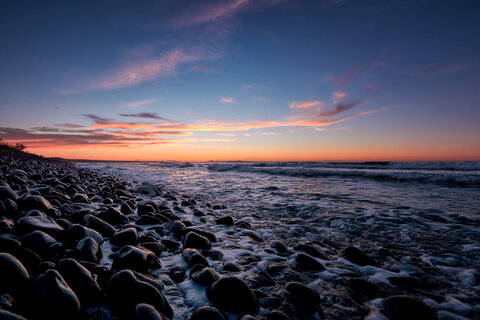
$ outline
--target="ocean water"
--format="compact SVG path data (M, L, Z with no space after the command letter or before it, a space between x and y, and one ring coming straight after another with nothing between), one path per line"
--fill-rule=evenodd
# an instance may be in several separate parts
M388 278L395 275L416 277L429 285L412 293L436 309L441 319L468 319L479 315L480 267L480 162L387 162L340 163L324 162L214 162L196 163L174 162L108 162L81 165L119 175L133 183L150 182L181 195L191 197L204 204L222 204L228 208L221 213L232 215L235 220L245 220L253 225L265 242L280 239L292 246L299 242L308 241L320 245L329 255L328 261L322 261L328 268L319 278L306 281L319 291L332 296L322 305L328 318L334 318L338 308L345 308L345 314L356 318L347 299L343 299L337 285L352 265L340 256L341 250L348 246L356 246L378 259L385 248L391 255L383 260L382 268L365 267L355 268L360 276L374 283L388 287L392 285ZM247 251L262 255L266 246L238 239L238 246L223 245L223 253L232 259L240 258ZM367 302L370 319L380 319L377 308L380 300ZM195 295L176 306L186 310L202 297ZM222 228L212 225L219 236L230 236Z

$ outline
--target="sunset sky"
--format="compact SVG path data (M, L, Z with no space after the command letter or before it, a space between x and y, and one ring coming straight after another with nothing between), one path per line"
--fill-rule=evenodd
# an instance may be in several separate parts
M179 160L184 161L231 160L480 160L480 0L326 0L308 1L300 0L82 1L40 1L0 0L0 139L24 143L28 151L50 157L114 160Z

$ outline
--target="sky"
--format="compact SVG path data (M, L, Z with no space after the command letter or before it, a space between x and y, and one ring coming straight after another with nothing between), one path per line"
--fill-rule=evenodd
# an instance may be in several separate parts
M28 151L48 157L79 159L162 161L252 160L257 161L431 161L480 160L480 2L476 0L263 0L47 1L0 0L0 138L11 143L24 143Z

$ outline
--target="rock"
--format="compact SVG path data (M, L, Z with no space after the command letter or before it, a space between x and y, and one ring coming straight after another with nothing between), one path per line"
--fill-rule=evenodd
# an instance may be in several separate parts
M137 271L141 273L148 273L152 271L161 267L160 261L155 255L154 253L148 250L128 245L121 248L116 254L113 261L112 268L116 270L127 269L131 269Z
M60 247L61 244L57 242L54 238L42 231L37 230L30 233L22 238L21 241L22 245L40 254L44 254L48 253L53 252L56 247Z
M269 275L274 276L278 275L281 272L290 267L286 261L280 261L278 262L271 262L267 263L265 270Z
M180 283L184 281L186 278L186 273L184 269L180 266L173 266L169 268L168 269L168 274L171 279L176 283Z
M206 259L199 251L195 249L188 248L183 250L182 256L185 261L187 265L191 267L197 264L200 264L205 266L208 267L209 265L208 261Z
M193 311L189 318L189 320L226 320L226 318L219 310L214 307L210 306L200 306Z
M141 248L142 247L153 252L157 257L159 257L163 251L164 252L166 250L166 246L158 242L145 242L141 244Z
M102 252L97 242L93 238L89 237L85 237L78 242L76 247L77 257L81 260L87 261L90 262L98 263L102 257Z
M27 320L27 319L17 314L15 314L11 312L4 310L0 309L0 319L5 320Z
M222 217L215 219L215 223L218 224L229 226L235 225L232 217L230 216L225 216L223 217Z
M89 198L86 194L79 193L75 193L71 198L71 200L75 203L79 203L90 204L91 202Z
M97 217L90 214L88 214L84 216L84 222L85 226L95 230L105 237L113 237L114 233L116 232L116 230L113 226L101 219Z
M303 251L311 256L322 259L322 260L326 260L327 258L326 254L319 248L313 245L307 244L301 244L297 245L293 248L297 251Z
M132 214L134 213L134 209L128 204L129 203L124 201L124 202L121 203L121 207L120 210L123 214L128 215L128 214Z
M164 245L169 249L172 250L176 250L180 247L180 243L170 239L162 239L161 242Z
M137 193L151 196L155 196L156 195L156 191L152 188L146 185L143 185L142 183L142 185L138 187L136 191Z
M348 247L343 250L342 255L344 258L351 262L360 266L364 266L369 265L378 267L379 266L377 262L375 261L361 250L355 247Z
M41 274L34 282L30 290L30 298L29 302L31 306L29 310L33 318L42 319L66 319L77 318L78 313L80 310L80 303L76 295L63 278L56 270L50 269Z
M2 236L0 236L0 252L6 252L12 254L13 254L19 250L21 246L21 243L17 240L9 238Z
M49 201L47 200L43 197L39 195L31 195L22 200L21 204L22 208L26 210L30 210L35 209L46 213L52 210L53 208Z
M166 224L166 229L172 233L175 238L180 239L181 236L185 234L185 231L186 227L184 223L180 221L174 221Z
M347 291L352 298L353 299L358 302L365 302L373 299L379 296L381 290L379 286L367 280L354 278L347 281L347 285L346 287Z
M230 261L228 261L223 265L223 269L224 271L233 272L240 272L241 270L241 268L236 264Z
M44 232L50 235L55 236L59 235L64 229L59 225L57 223L53 218L46 216L26 216L21 218L17 221L16 225L20 233L23 234L29 233L33 231L39 230Z
M381 312L387 316L388 316L390 320L417 319L428 320L436 320L437 318L436 312L427 305L422 301L412 297L399 295L400 296L392 296L382 301Z
M270 243L270 247L275 249L279 252L282 253L286 253L288 252L288 248L284 242L279 240L275 240Z
M155 208L152 205L143 203L141 204L139 204L137 208L137 213L140 217L142 215L155 214L156 212Z
M77 241L86 237L89 237L94 239L97 243L99 246L104 241L103 237L100 233L93 229L77 224L71 224L67 229L65 233L69 238L70 241Z
M189 227L185 229L184 234L188 234L190 232L194 232L202 236L207 238L209 241L213 242L217 242L217 238L216 237L213 233L206 231L194 228Z
M137 304L135 308L135 319L138 320L160 320L164 319L158 311L152 306L148 304L142 303L141 304Z
M22 263L15 257L11 254L2 252L0 255L0 291L9 293L14 294L22 292L27 286L30 279L29 273Z
M289 282L285 287L285 291L289 293L290 297L295 301L298 306L302 307L311 308L320 303L320 296L316 290L308 286L295 282Z
M296 263L297 263L295 268L300 271L321 271L325 270L325 267L319 262L314 258L306 254L302 253L298 253L295 257Z
M195 272L191 275L192 281L201 285L208 286L215 282L215 281L219 280L220 277L216 271L211 268L207 267L199 271Z
M219 309L238 314L258 314L259 305L256 296L246 283L241 279L234 277L225 277L218 280L209 287L206 291L208 299L214 303Z
M12 217L17 213L18 207L15 201L11 199L1 199L0 201L1 201L5 209L4 210L4 216L7 217Z
M18 196L16 192L11 189L8 185L0 185L0 199L10 199L14 201L16 201L18 200Z
M101 304L103 301L103 294L97 282L93 278L91 273L83 266L74 259L67 258L60 261L58 267L60 273L68 284L76 294L83 306L95 304Z
M112 207L109 207L105 213L103 215L103 219L104 217L105 221L113 225L122 225L127 224L130 222L129 218L116 209Z
M159 224L163 224L164 222L168 222L169 220L164 219L162 216L158 215L152 216L154 215L143 215L138 219L136 220L136 224L139 225L146 225Z
M281 311L277 310L273 310L275 311L270 311L266 316L266 320L290 320L290 319L286 314Z
M139 281L131 270L123 270L113 275L108 282L106 288L106 292L107 302L115 313L121 315L124 319L133 318L136 312L136 305L143 303L153 306L155 309L169 318L173 317L173 311L165 298L161 292L149 283L143 281Z
M136 245L138 242L138 234L136 229L132 227L130 227L116 232L111 240L112 244L119 245L119 246L128 245Z
M258 242L262 242L263 241L262 236L260 233L252 230L247 230L249 229L242 231L242 234L245 235Z
M210 249L211 245L210 241L205 237L194 232L189 232L186 236L184 240L183 245L184 248L205 249Z

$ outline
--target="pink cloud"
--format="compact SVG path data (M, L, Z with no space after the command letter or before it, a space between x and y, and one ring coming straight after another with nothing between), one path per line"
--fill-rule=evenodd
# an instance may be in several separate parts
M127 102L121 105L122 108L139 108L143 106L144 105L152 103L158 100L159 99L146 99L148 100L144 100L129 102Z
M227 97L219 96L219 101L222 103L237 103L239 102L235 99L231 97Z
M318 100L314 100L312 101L295 101L290 103L289 105L290 109L306 109L316 107L323 105L323 102L322 102Z

